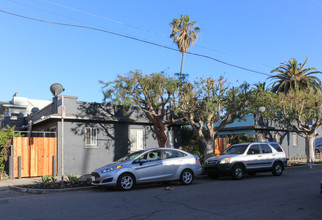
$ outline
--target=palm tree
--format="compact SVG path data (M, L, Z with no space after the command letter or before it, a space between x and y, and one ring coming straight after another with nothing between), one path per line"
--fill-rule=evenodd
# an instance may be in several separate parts
M260 82L260 81L256 84L255 85L255 90L258 90L269 91L269 89L266 84L266 82Z
M189 22L191 18L187 15L184 16L182 14L180 18L174 18L172 22L170 23L171 27L171 31L170 38L171 39L177 44L179 50L182 54L181 68L180 71L180 83L181 85L182 77L182 73L184 58L185 54L189 48L193 46L193 45L197 39L200 32L200 28L198 27L194 27L196 21Z
M315 67L303 69L307 62L308 57L303 64L297 62L296 58L292 58L275 69L270 72L278 72L278 74L270 77L269 78L277 80L272 84L272 92L282 92L286 93L290 90L301 90L305 89L310 88L316 91L321 91L321 79L311 75L316 74L321 74L322 72L318 71L309 72L316 69Z

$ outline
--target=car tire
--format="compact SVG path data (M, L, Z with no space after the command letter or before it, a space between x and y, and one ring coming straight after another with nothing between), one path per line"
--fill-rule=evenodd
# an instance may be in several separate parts
M242 166L240 165L235 165L232 169L231 174L232 178L236 180L239 180L243 178L244 174L244 170Z
M318 154L321 152L317 149L315 149L315 153Z
M124 173L120 175L117 181L117 186L119 190L126 191L130 190L134 187L135 183L135 179L133 175L129 173Z
M194 178L194 176L193 172L189 169L184 169L186 170L183 170L180 176L180 183L183 185L189 185L193 182Z
M272 168L272 173L274 176L278 176L282 175L283 171L283 166L280 162L276 162L276 164L275 162Z

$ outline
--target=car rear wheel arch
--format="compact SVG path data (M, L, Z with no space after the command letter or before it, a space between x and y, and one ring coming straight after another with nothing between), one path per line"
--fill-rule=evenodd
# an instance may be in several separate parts
M184 185L189 185L193 182L194 178L194 174L193 170L189 169L191 168L187 168L183 170L180 175L180 183Z

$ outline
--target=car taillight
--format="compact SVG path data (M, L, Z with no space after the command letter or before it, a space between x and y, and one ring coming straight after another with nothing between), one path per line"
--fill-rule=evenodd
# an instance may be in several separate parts
M200 159L198 158L195 159L198 161L200 161Z

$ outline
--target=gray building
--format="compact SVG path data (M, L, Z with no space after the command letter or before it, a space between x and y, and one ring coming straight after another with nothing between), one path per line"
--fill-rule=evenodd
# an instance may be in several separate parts
M306 155L305 146L305 139L296 133L291 131L287 129L276 120L272 120L264 118L259 114L250 114L245 116L244 120L237 120L233 123L227 126L218 133L219 136L228 136L232 134L244 134L249 135L255 137L256 141L262 142L271 141L280 143L286 153L286 156L289 157L298 155Z
M152 125L143 115L139 110L134 108L128 111L116 106L106 104L82 102L78 101L77 97L59 95L54 97L51 104L25 118L26 124L24 129L30 131L48 131L57 133L57 155L58 175L65 174L77 174L81 175L88 174L94 169L116 160L122 157L130 152L153 147L158 147L156 138L152 129ZM168 137L168 147L180 147L180 140L179 125L174 125L167 131Z
M25 117L29 116L29 115L38 110L43 108L51 103L51 101L30 99L25 97L18 97L16 92L13 96L12 100L8 101L1 101L0 104L0 128L6 127L7 124L11 127L15 125L16 126L16 130L20 130L25 123Z

